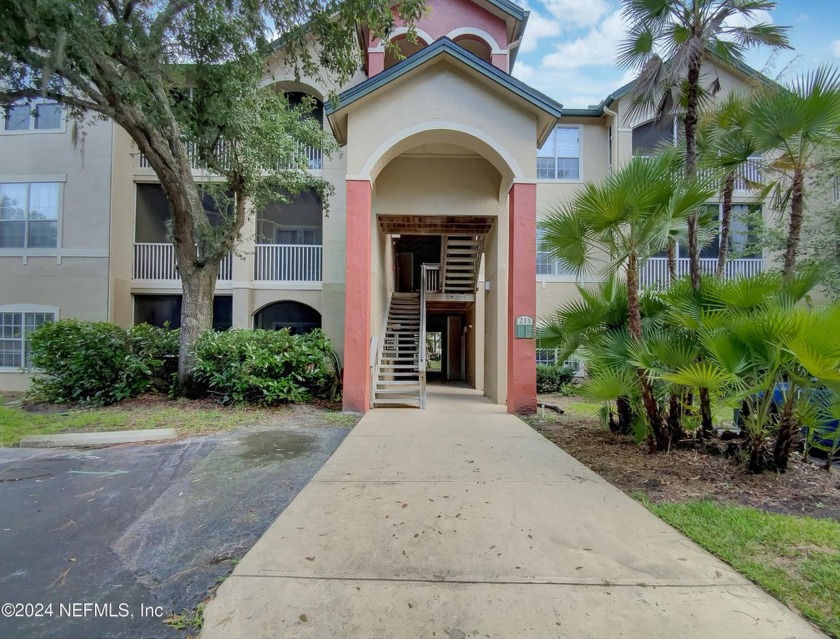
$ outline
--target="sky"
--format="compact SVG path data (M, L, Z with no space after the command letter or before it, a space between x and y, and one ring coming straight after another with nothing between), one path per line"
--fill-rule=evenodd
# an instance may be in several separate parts
M619 69L615 63L617 45L624 38L625 30L618 0L518 0L517 4L529 10L530 16L523 41L513 71L513 75L570 108L582 108L598 104L614 90L634 78L633 71ZM840 65L840 0L779 0L776 8L757 17L759 21L789 27L788 36L794 50L774 53L765 48L748 50L745 62L771 78L784 81L827 61Z

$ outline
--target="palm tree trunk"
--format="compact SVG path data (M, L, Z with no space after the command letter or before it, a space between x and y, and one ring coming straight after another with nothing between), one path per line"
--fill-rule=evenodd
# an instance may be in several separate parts
M709 389L700 387L699 391L699 395L701 419L701 430L703 438L711 438L713 431L713 417L712 413Z
M644 370L637 368L637 373L642 401L649 422L648 437L648 446L651 453L669 448L670 442L664 418L655 399L652 388ZM636 253L631 251L627 265L628 315L628 331L631 338L641 341L643 337L638 282L638 266Z
M673 238L669 238L667 245L667 258L670 281L673 282L678 276L677 272L676 249L676 243Z
M698 120L700 71L702 63L702 56L698 56L689 65L687 77L687 99L684 125L686 148L686 160L685 167L687 177L692 178L696 175L696 135ZM695 291L699 293L700 285L700 270L698 236L698 214L695 210L688 218L688 241L690 274L692 285Z
M784 258L783 275L784 279L791 279L795 273L796 262L804 215L804 173L802 167L797 166L794 172L791 196L791 210L789 228Z
M618 415L618 432L624 435L629 435L633 433L633 412L628 397L619 397L616 401L616 408Z
M716 272L716 278L721 279L724 277L728 255L729 241L731 226L731 216L733 195L735 186L735 174L732 172L726 176L722 193L721 226L721 230L719 238L719 249L718 262Z
M786 472L789 460L791 448L797 436L799 429L795 418L793 412L796 394L796 390L791 383L788 388L788 394L779 419L779 427L773 453L775 469L781 472Z

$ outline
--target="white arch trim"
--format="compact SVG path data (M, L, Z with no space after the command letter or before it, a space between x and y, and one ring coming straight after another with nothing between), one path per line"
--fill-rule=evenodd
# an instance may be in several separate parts
M483 131L457 122L439 121L432 121L417 124L394 134L382 142L370 155L357 176L347 176L352 179L369 180L372 184L386 164L403 150L401 149L389 156L389 152L397 148L403 142L413 137L423 133L435 131L450 131L464 134L476 140L480 149L472 149L493 164L503 177L514 180L522 180L526 176L514 158L500 143Z
M414 31L416 36L423 41L426 46L430 45L434 40L430 35L421 29L415 28ZM408 27L397 27L389 34L388 39L389 42L397 37L408 33ZM378 46L369 47L368 52L385 52L385 44L380 42Z
M453 40L458 37L469 35L482 40L491 48L491 54L508 54L507 50L501 48L499 45L491 35L485 31L474 27L461 27L450 32L446 37Z

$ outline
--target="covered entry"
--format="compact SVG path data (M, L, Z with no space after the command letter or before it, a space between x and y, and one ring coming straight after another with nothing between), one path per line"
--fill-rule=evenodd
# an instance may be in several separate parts
M445 38L342 94L336 108L327 104L327 117L340 143L348 145L346 204L347 243L344 404L346 409L363 411L384 401L418 397L414 405L423 405L428 368L426 340L429 325L444 323L447 345L446 363L448 375L461 377L496 403L506 403L509 411L532 410L536 402L534 340L513 338L516 316L534 317L536 306L536 149L551 131L560 115L560 106Z

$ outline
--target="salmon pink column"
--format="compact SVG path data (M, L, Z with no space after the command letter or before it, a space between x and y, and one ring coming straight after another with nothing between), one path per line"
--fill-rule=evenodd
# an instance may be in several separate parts
M371 218L372 195L370 182L366 180L348 180L346 184L346 271L343 404L345 410L363 412L368 410L370 401L370 382L369 363L371 304Z
M536 373L535 338L516 338L516 322L520 315L535 319L536 311L536 185L516 183L511 189L509 195L509 235L507 341L508 345L507 372L507 407L509 413L536 412Z

